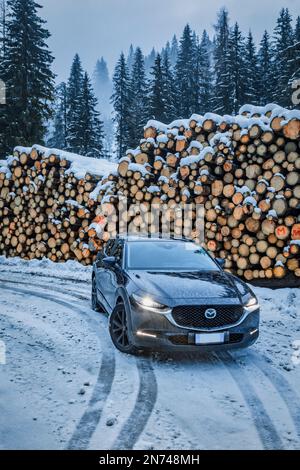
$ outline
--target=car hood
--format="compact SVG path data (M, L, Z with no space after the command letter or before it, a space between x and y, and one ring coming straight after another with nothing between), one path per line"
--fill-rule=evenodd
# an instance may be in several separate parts
M232 278L222 271L218 272L164 272L136 271L129 274L131 279L136 286L138 290L153 296L157 300L162 302L166 299L199 300L215 301L219 302L223 299L227 299L235 303L240 302L240 293Z

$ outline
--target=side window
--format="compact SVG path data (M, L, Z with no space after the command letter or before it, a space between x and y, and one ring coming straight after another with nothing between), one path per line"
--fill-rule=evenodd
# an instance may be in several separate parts
M106 257L114 256L113 255L113 250L114 244L114 240L109 240L106 245L105 248L104 252Z
M118 264L120 265L122 264L123 252L123 244L120 242L116 244L115 249L113 255L116 259Z

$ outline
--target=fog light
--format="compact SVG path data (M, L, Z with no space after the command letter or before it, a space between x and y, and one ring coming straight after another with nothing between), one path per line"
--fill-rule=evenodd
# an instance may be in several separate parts
M257 328L253 330L250 332L250 335L253 335L259 331L259 329Z
M136 336L148 337L155 338L158 337L154 334L147 333L140 330L138 330L136 334L138 335Z

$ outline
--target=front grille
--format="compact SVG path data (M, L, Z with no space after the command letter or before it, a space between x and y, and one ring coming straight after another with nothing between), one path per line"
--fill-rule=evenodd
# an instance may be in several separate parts
M237 323L241 318L243 314L243 307L238 305L201 305L199 306L189 305L177 306L173 308L172 313L173 318L177 325L188 328L202 328L206 329L222 327ZM215 318L208 319L204 316L207 309L215 309L217 313Z

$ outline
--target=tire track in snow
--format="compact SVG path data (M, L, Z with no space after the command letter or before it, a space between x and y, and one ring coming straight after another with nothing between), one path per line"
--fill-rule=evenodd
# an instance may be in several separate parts
M273 385L278 392L281 398L284 402L287 408L299 438L300 438L300 405L299 396L291 387L289 383L282 374L277 371L274 367L271 367L267 357L263 356L264 362L260 360L251 353L251 359L254 364L269 380Z
M228 352L222 352L217 355L227 368L242 394L251 412L254 423L258 434L265 450L279 450L284 448L282 441L273 423L262 402L257 395L251 383L248 379L247 376L240 366Z
M100 338L104 341L101 365L95 386L87 408L76 427L67 447L67 449L87 449L91 438L100 420L104 406L111 390L115 374L115 354L110 341L104 336ZM86 311L63 300L57 298L50 294L46 294L30 290L21 289L16 287L11 287L4 284L0 288L12 292L16 292L51 301L74 311L86 317Z
M157 399L157 386L156 377L153 370L152 364L146 358L136 358L136 364L138 369L140 382L138 396L132 413L124 425L117 439L122 449L129 449L133 448L143 431L151 415ZM56 287L52 289L42 284L34 284L23 281L8 281L0 278L0 282L7 282L15 284L20 284L38 287L67 295L69 295L66 290ZM89 420L93 421L93 416L89 415L82 417L78 426L82 425L87 426ZM69 443L68 449L80 448L82 447L73 447L75 444L75 437L78 442L78 436L74 434ZM88 296L85 297L72 292L69 294L81 300L88 300ZM95 385L95 393L99 393Z
M113 446L113 450L132 450L140 437L146 426L154 408L157 398L157 383L155 374L151 362L151 358L138 358L136 359L140 382L138 396L133 411L123 426Z
M87 408L76 427L67 447L68 450L83 450L87 449L91 439L96 429L101 418L103 409L106 401L111 391L113 381L115 373L115 362L112 358L110 353L103 354L103 356L98 378Z
M3 279L0 278L0 282L12 284L17 285L24 285L33 287L37 287L53 292L57 293L55 292L61 293L65 295L69 295L78 299L79 300L89 300L89 297L84 295L72 292L69 294L66 289L63 289L59 287L52 288L44 284L39 284L30 282L22 281L18 281Z
M26 275L29 275L35 277L40 277L50 279L54 279L62 281L68 281L79 284L90 284L90 280L80 279L69 277L67 277L56 275L37 273L33 271L27 271L22 274ZM23 273L19 271L15 270L0 269L0 273L5 274L3 273L16 274L21 274Z

